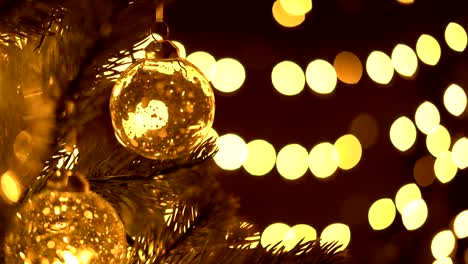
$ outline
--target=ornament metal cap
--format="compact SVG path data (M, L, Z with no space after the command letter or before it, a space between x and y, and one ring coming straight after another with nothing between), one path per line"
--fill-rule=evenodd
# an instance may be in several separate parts
M160 59L179 58L180 56L178 47L172 42L168 40L162 40L158 41L155 41L149 44L145 49L145 55L146 59Z

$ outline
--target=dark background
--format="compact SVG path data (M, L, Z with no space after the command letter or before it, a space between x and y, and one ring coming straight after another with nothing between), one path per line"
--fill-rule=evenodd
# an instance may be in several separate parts
M384 231L373 231L367 221L368 209L375 200L386 197L393 198L400 186L414 181L413 166L418 159L427 154L424 135L419 133L415 146L408 153L401 153L391 145L388 132L391 124L398 116L405 115L413 119L416 108L426 99L432 102L440 109L442 123L451 132L453 142L462 135L468 135L467 118L454 118L444 109L442 97L444 91L452 82L468 89L468 63L466 53L458 53L449 49L444 39L445 28L449 22L456 22L468 29L468 1L418 0L412 5L403 5L394 0L313 0L313 8L302 25L291 29L283 28L274 21L271 12L273 1L255 0L222 1L218 0L176 0L166 7L165 17L171 29L171 38L181 41L189 53L199 50L207 51L217 58L232 57L242 62L246 69L246 80L242 88L232 94L217 93L215 127L219 134L236 133L247 141L260 138L271 142L277 151L287 144L298 143L309 149L316 144L324 141L333 142L348 131L351 122L359 113L369 113L378 120L379 136L375 146L364 150L362 160L352 171L338 171L332 181L320 182L309 172L297 181L286 181L274 170L262 177L253 177L242 169L225 173L222 184L227 191L240 198L241 213L262 230L271 223L282 222L292 225L303 223L311 225L319 232L329 224L340 221L351 227L351 242L349 247L354 263L432 263L433 259L430 248L432 237L441 230L449 228L452 220L459 212L468 208L468 200L465 194L468 187L467 171L459 171L456 178L445 186L436 180L431 186L421 189L429 208L429 216L423 227L415 231L406 231L398 214L394 223ZM389 55L396 44L403 43L415 49L417 38L424 33L434 36L443 48L440 62L434 67L419 63L419 68L414 80L403 79L395 73L391 83L385 86L374 83L365 73L358 85L349 85L339 82L334 93L328 96L319 96L306 87L299 95L290 97L279 94L271 84L271 70L281 60L293 60L305 70L308 63L319 58L332 63L335 55L344 50L355 53L363 64L372 50L380 50ZM455 263L463 263L463 255L468 246L466 240L459 240Z

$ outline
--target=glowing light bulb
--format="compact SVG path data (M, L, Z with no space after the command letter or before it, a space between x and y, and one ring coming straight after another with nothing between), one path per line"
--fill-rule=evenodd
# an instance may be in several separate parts
M291 144L282 148L279 152L277 157L276 166L278 171L280 175L286 179L291 180L295 180L303 176L306 172L308 168L308 162L307 164L308 157L308 153L306 149L300 145L296 144Z
M431 245L431 250L434 257L434 258L439 259L447 257L451 254L455 247L456 243L455 237L452 232L453 231L447 230L443 230L436 234L433 239Z
M453 264L453 262L451 258L449 257L446 257L442 258L434 260L433 264Z
M1 176L0 181L1 193L5 200L9 203L16 203L19 199L21 195L21 190L17 177L13 171L7 171Z
M375 82L381 84L389 84L392 79L394 74L394 70L392 60L384 53L380 51L372 51L366 61L366 70L370 78Z
M197 51L190 54L186 57L187 60L192 63L200 69L205 76L206 78L210 79L214 66L216 62L215 58L210 54L206 52L202 51Z
M390 138L392 143L398 150L402 151L406 151L410 149L413 145L415 143L417 134L416 129L413 123L408 117L402 116L394 121L390 129Z
M277 23L284 27L290 28L299 26L301 24L305 21L305 16L304 14L300 15L292 15L286 12L283 8L279 1L280 0L278 0L274 2L272 9L272 13L274 18Z
M440 125L437 126L437 127L432 130L431 131L428 135L426 139L426 146L428 150L434 157L438 157L441 153L448 151L449 148L451 143L451 139L450 135L448 131L444 126Z
M421 132L427 135L428 134L432 132L440 123L440 115L438 110L436 106L430 102L426 101L425 101L418 107L416 111L415 118L416 125Z
M279 63L273 68L271 77L274 88L279 92L284 95L291 96L299 94L303 90L305 86L305 76L300 66L293 62L289 61L284 61Z
M245 160L248 152L247 147L245 142L242 138L237 135L233 134L226 134L220 137L219 137L217 142L219 150L214 157L214 160L219 167L225 170L235 170L241 167Z
M238 61L234 59L230 58L225 58L217 61L213 69L211 77L211 81L214 87L218 90L222 92L228 93L233 92L239 89L243 84L245 80L246 76L245 70L243 65Z
M321 243L329 243L334 242L336 241L338 245L342 245L339 247L337 251L341 251L345 249L349 244L351 239L351 233L350 229L347 225L340 223L335 223L326 227L322 232L320 238Z
M415 200L418 200L422 198L422 196L420 190L416 184L412 183L411 184L407 184L401 187L398 191L396 195L395 200L396 206L399 212L402 213L405 207L410 203Z
M363 68L362 64L360 60L354 53L346 51L341 52L335 57L333 65L336 71L338 79L343 82L349 84L357 84L360 80L362 76L363 72Z
M467 46L468 40L467 34L465 30L462 26L457 23L452 22L447 25L445 32L445 39L449 47L455 51L459 52L463 52Z
M414 0L397 0L399 3L407 5L415 3L414 2Z
M465 210L460 213L455 217L453 225L453 229L455 234L459 239L463 239L468 237L468 210Z
M359 162L362 156L362 148L360 143L358 139L352 134L348 134L341 137L335 142L334 147L335 147L338 159L338 166L344 170L348 170L354 168Z
M323 142L313 147L309 155L308 161L309 167L313 175L319 178L326 178L331 176L335 172L338 167L338 163L337 152L334 145L327 142Z
M395 47L392 53L391 57L395 70L401 75L407 77L412 77L416 72L418 65L418 59L416 53L408 46L403 44L399 44L395 46Z
M432 66L436 65L439 61L441 56L441 48L439 44L435 38L431 36L426 34L422 34L419 38L416 45L416 51L418 56L422 62L428 65Z
M452 149L452 156L453 160L458 167L460 169L464 169L468 167L468 138L464 137L456 141Z
M312 1L310 0L279 0L280 3L283 9L288 13L295 16L304 15L310 11L311 11L312 7Z
M244 169L252 175L257 176L262 176L266 174L273 169L276 159L276 153L274 148L271 144L266 141L262 140L255 140L248 143L247 146L248 152L247 157L243 165Z
M383 230L389 227L393 222L396 216L396 211L395 206L392 200L388 198L384 198L374 202L371 206L368 213L368 220L370 225L373 230Z
M422 199L417 199L419 200L414 200L409 203L405 206L401 215L402 215L402 222L406 229L410 231L415 230L419 228L424 224L427 219L428 215L428 210L426 202Z
M306 71L306 81L309 87L314 91L320 94L328 94L334 91L336 87L337 81L337 76L336 72L334 68L331 64L324 60L317 59L308 64Z
M465 112L467 104L467 96L464 90L459 86L455 84L451 84L446 90L443 98L445 107L449 113L455 116L459 116L463 113Z
M317 234L316 230L312 227L308 225L304 224L299 224L292 227L289 232L289 236L287 235L289 239L285 241L285 249L286 251L290 251L292 249L302 240L301 244L302 243L305 243L311 241L316 240L317 236Z
M449 182L455 177L458 170L457 166L454 161L452 155L453 154L449 151L444 151L438 156L434 164L434 170L436 178L442 183L447 183Z
M287 224L281 223L274 223L265 228L261 235L260 244L261 244L263 248L267 248L270 249L277 244L278 244L274 253L278 252L282 245L281 241L282 242L290 230L291 228Z

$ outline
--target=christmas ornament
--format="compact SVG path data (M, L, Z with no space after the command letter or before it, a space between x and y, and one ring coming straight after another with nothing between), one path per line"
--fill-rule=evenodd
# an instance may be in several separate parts
M63 192L54 191L42 193L25 202L16 214L9 229L5 242L6 263L124 263L127 245L124 227L113 207L102 198L93 192Z
M166 160L175 159L186 155L202 143L210 130L214 119L214 95L210 83L198 68L188 61L178 56L178 49L172 42L165 40L152 42L145 50L147 59L139 60L130 66L121 76L114 86L110 101L110 110L113 125L117 139L122 145L145 157L152 159Z

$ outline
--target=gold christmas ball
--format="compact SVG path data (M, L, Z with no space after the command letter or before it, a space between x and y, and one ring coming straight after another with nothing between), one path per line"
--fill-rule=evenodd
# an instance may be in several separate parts
M168 160L179 158L191 153L191 151L201 144L209 132L214 120L214 111L215 107L213 90L209 82L199 69L188 61L179 57L175 57L170 45L161 45L157 42L146 50L147 58L134 63L124 72L114 86L110 100L110 109L112 122L117 140L124 146L143 156L151 159Z
M25 202L16 214L5 238L5 255L6 263L79 263L83 264L92 263L124 263L127 245L124 227L113 207L102 198L93 192L58 192L54 191L42 193Z

